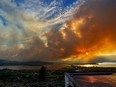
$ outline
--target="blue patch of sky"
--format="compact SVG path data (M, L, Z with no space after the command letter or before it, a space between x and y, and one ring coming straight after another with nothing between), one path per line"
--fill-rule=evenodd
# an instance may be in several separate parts
M12 0L10 1L16 3L17 6L20 6L21 3L24 3L25 0Z
M63 0L63 6L64 8L68 6L70 6L77 1L79 0Z
M12 10L14 10L11 6L6 3L0 3L0 10L4 12L10 14L8 13L13 14L14 14L14 11Z
M60 5L61 3L60 7L61 5L62 10L64 10L68 7L73 6L73 3L77 2L79 0L58 0L56 1L61 2ZM23 2L24 4L26 0L11 0L12 2L16 3L17 6L20 6ZM55 18L55 16L58 16L56 15L60 13L57 13L61 11L55 11L54 14L51 15L44 19L47 20ZM46 6L48 5L52 2L54 1L52 0L39 0L37 1L42 1ZM57 28L60 28L58 26L60 25L61 28L62 24L58 24L54 26ZM19 26L18 26L19 28L21 27ZM44 2L45 2L46 3L44 3ZM36 5L37 5L37 4L36 3ZM57 8L57 10L58 10L58 9ZM60 10L60 9L59 8L59 10ZM43 21L44 21L44 20L43 19Z
M1 23L5 26L9 25L8 24L8 21L2 16L0 14L0 23Z
M56 0L58 1L62 1L63 2L62 5L63 9L64 8L68 6L70 6L77 1L79 0ZM21 6L19 5L23 3L27 0L11 0L11 2L14 2L18 5L16 6ZM48 4L50 4L50 2L54 1L52 0L40 0Z
M59 15L60 10L62 11L61 12L67 8L74 5L72 4L77 2L75 1L79 1L77 0L62 0L62 1L61 5L60 5L62 9L58 9L56 10L58 11L53 12L55 13L46 18L46 19L50 20L49 19L55 18L53 17L57 16L58 13ZM49 4L51 3L49 2L54 0L47 0L47 1L48 5ZM46 1L46 0L43 0L45 1ZM59 0L59 1L60 1L61 0Z

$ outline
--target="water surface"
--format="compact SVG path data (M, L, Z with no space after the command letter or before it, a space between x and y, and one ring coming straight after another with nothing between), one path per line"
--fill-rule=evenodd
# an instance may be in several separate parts
M79 76L75 76L73 77L76 81L81 87L116 87L116 74L112 75L91 75Z

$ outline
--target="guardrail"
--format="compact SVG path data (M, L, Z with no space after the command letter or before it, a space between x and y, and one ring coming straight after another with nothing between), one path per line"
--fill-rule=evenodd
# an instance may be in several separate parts
M69 83L70 86L70 82L71 82L73 86L74 87L80 87L78 83L69 75L71 74L65 73L65 75L69 80L70 81Z

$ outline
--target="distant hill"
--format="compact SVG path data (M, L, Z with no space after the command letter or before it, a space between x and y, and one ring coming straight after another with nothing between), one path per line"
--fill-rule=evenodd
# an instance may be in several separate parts
M48 62L40 61L33 61L25 62L11 61L4 60L0 60L0 66L6 66L15 65L19 65L32 66L38 66L47 65L54 64L52 62Z

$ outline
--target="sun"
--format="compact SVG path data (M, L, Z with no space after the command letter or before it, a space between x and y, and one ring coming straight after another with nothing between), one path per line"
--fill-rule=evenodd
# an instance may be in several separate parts
M89 53L87 52L84 54L89 55Z

